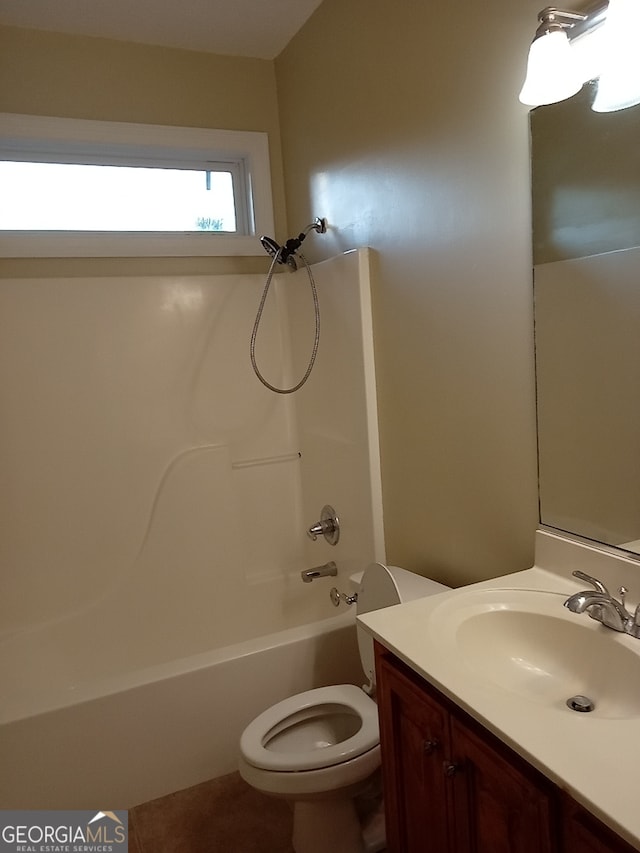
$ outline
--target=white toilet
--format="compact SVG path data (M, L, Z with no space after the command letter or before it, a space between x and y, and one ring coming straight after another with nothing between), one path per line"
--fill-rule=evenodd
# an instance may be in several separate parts
M307 691L285 699L265 711L249 724L241 736L239 770L245 781L260 791L290 799L294 805L293 845L296 853L371 853L384 847L384 833L369 832L364 839L354 800L381 765L377 706L367 693L374 693L375 679L373 640L365 631L358 626L357 632L360 655L368 683L362 689L349 684L335 685ZM357 612L362 614L413 599L445 591L448 587L399 568L373 563L364 572L358 588Z

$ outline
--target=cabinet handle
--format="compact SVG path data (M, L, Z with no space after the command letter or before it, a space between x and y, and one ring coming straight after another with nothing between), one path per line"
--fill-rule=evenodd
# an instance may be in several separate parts
M426 755L431 755L439 748L440 744L439 740L434 738L423 741L423 750Z
M443 769L444 775L448 777L452 777L456 775L462 768L461 764L449 761L445 761L443 764Z

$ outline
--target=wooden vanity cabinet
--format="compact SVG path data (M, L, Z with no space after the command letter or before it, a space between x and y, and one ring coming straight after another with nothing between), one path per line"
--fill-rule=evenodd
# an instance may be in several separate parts
M377 696L379 710L388 853L570 853L632 853L632 848L606 828L515 753L427 683L382 646L376 642Z
M558 853L553 844L554 806L549 784L544 780L536 780L527 764L509 761L479 732L453 713L447 702L432 692L424 681L381 647L377 645L377 677L388 846L391 853L549 853Z
M565 796L563 812L563 853L636 853L636 850L605 826L586 810L569 798Z
M547 781L535 778L528 766L522 766L505 758L487 742L486 736L479 736L454 716L451 721L453 764L445 762L445 772L453 765L452 785L455 815L454 844L452 850L456 853L491 851L499 853L557 853L554 843L555 809L554 798Z
M446 710L426 694L417 680L404 675L392 659L376 646L377 689L386 819L387 845L390 853L423 853L430 850L439 853L448 853L454 849L451 841L455 820L450 781L443 771L442 763L450 751L449 719Z

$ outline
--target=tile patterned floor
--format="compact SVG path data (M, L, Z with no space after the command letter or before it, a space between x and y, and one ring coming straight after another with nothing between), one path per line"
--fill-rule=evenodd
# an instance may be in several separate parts
M291 853L292 814L289 805L283 800L264 796L250 787L235 773L140 805L129 811L129 853Z

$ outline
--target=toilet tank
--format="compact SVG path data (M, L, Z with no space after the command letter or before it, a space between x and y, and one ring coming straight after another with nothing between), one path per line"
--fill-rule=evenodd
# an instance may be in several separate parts
M352 576L351 581L357 586L358 598L356 608L359 615L415 599L432 595L449 590L447 586L398 567L371 563L360 576ZM369 683L362 688L368 693L372 693L375 685L375 668L373 638L358 625L357 635L360 657L365 675Z

